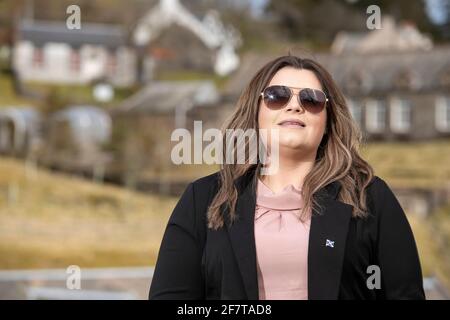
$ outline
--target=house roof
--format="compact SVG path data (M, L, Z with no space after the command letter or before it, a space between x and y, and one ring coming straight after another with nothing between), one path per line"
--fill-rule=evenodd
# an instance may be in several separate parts
M94 106L76 105L78 106L70 106L53 114L51 117L50 123L64 122L69 123L71 131L75 140L79 143L82 144L94 142L105 142L109 140L112 128L112 122L110 116L106 111Z
M343 55L337 55L326 53L320 53L305 57L313 59L322 64L330 73L344 93L348 91L352 75L360 76L367 84L363 87L351 92L358 94L389 92L398 88L398 79L406 75L411 78L412 83L409 89L413 91L422 91L438 89L442 87L442 79L445 73L450 74L450 46L441 46L429 51L418 50L364 53L350 53ZM249 54L243 57L241 66L237 72L229 79L224 91L229 97L238 97L258 69L276 57L272 55L265 55Z
M377 52L381 51L385 52L400 51L427 50L431 50L433 46L433 42L429 36L421 33L412 23L404 23L396 24L395 20L389 16L385 16L382 21L382 28L363 33L357 32L339 32L335 38L331 47L331 51L336 54L345 54L353 52L362 53Z
M421 51L417 50L402 52L376 53L370 54L350 54L339 56L327 54L317 55L317 61L322 64L328 69L339 86L345 91L349 84L348 80L351 74L358 73L365 74L369 83L366 91L375 92L388 92L398 88L400 78L406 75L411 78L411 85L404 89L412 91L423 91L437 89L442 86L441 78L443 73L450 72L450 46L444 46L442 47L436 47L430 51Z
M31 21L25 20L19 24L18 29L19 39L30 41L37 46L42 46L48 42L59 43L66 43L73 47L78 48L85 44L89 44L102 45L110 49L114 49L127 44L127 34L121 26L104 24L86 23L82 23L81 29L68 29L65 23L53 21Z
M115 111L120 112L155 113L165 113L173 111L179 107L189 108L194 106L207 105L211 105L219 101L219 95L215 85L212 81L207 80L203 81L153 81L136 93L124 101Z

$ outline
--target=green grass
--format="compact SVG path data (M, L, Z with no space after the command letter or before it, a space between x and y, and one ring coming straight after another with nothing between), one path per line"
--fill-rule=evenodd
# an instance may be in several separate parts
M98 102L94 99L92 86L86 85L60 85L30 82L23 84L27 90L43 95L44 99L39 101L24 98L17 95L13 88L12 80L10 75L6 73L0 73L0 108L10 106L32 105L43 111L54 111L71 104L91 104L107 108L116 105L121 101L128 97L136 91L136 88L115 88L115 93L112 101L105 103Z
M33 105L33 101L17 96L14 90L13 85L11 78L8 74L2 73L0 71L0 108L11 106Z
M104 103L96 101L93 95L93 87L89 85L60 85L30 82L25 84L28 89L32 91L41 93L46 99L40 102L41 108L49 111L56 110L71 104L90 104L102 107L110 107L116 105L121 101L128 97L135 92L135 88L114 88L114 98L110 101Z

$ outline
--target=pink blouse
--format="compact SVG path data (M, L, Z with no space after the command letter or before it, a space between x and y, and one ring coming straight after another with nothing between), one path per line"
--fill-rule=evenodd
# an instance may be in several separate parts
M266 300L284 299L289 300L308 300L307 272L309 232L311 217L303 222L297 217L303 204L300 190L291 185L287 186L280 193L275 193L258 178L255 220L255 236L257 259L257 266L259 293L259 299Z

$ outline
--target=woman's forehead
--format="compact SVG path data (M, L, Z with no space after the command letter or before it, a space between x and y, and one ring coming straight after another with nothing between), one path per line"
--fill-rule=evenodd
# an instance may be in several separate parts
M291 67L284 67L276 72L268 85L283 85L296 88L304 88L323 89L319 80L316 75L312 71L305 69L299 69Z

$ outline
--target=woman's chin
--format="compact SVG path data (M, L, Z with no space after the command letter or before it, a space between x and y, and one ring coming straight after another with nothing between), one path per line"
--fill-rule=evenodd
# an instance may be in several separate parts
M308 144L303 141L303 139L289 139L285 140L280 140L280 142L279 146L280 150L296 150L308 148Z

